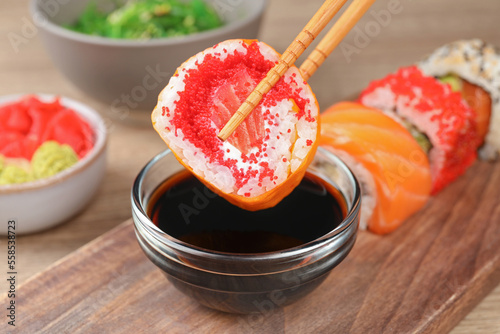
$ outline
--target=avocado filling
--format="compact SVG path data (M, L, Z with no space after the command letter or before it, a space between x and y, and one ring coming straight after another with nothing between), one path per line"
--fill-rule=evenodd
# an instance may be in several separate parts
M462 92L463 88L463 83L462 79L458 76L454 74L448 74L448 75L436 78L440 81L445 84L449 84L451 87L452 91L457 92Z

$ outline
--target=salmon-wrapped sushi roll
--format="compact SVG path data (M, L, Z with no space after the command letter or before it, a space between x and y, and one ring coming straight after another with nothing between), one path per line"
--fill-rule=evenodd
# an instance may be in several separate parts
M408 131L396 121L378 110L355 103L344 102L334 105L322 113L320 145L332 151L344 160L360 182L362 194L362 203L360 227L379 234L385 234L394 230L399 226L410 216L424 206L430 196L431 186L431 177L428 159L425 153Z
M316 151L319 134L319 109L313 92L301 76L297 67L291 66L284 75L226 141L222 141L217 137L218 133L261 80L280 59L280 55L267 44L253 40L227 40L197 54L182 64L160 94L157 105L152 114L153 126L181 163L209 188L230 202L244 209L253 211L272 207L291 192L300 182Z
M426 76L415 66L399 69L401 70L380 80L374 81L361 93L359 100L362 104L382 110L404 124L428 153L433 184L432 189L432 195L437 193L467 170L474 162L477 156L476 152L481 142L476 129L476 114L461 97L460 93L453 92L450 86L440 82L435 78Z
M500 51L493 46L479 39L459 40L445 45L437 49L429 56L418 64L424 74L436 77L443 82L450 84L453 90L460 92L469 105L477 114L476 118L479 137L485 140L479 151L480 158L487 160L494 160L500 158Z

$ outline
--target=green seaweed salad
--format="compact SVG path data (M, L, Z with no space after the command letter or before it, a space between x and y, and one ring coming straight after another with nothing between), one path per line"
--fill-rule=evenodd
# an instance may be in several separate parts
M221 27L223 23L215 10L202 0L182 1L178 0L134 0L123 2L111 12L105 12L101 10L94 0L90 2L76 23L67 27L72 30L91 35L95 35L112 38L131 39L146 39L181 36Z

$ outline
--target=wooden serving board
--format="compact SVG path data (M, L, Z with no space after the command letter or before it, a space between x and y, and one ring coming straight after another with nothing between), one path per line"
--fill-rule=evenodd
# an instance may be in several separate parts
M429 202L426 208L414 216L393 234L383 237L361 232L354 248L348 256L314 292L295 304L253 315L232 315L214 311L199 305L173 288L160 271L145 256L136 241L132 224L130 220L85 246L28 281L18 289L18 329L25 333L295 333L442 333L450 330L487 294L500 282L500 164L477 163L468 173Z

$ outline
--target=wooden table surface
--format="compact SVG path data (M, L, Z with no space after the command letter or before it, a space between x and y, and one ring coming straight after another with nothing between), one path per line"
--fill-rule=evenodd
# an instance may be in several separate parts
M7 1L0 1L0 94L31 93L44 93L59 94L85 102L100 112L109 124L109 149L106 176L98 193L84 212L66 223L44 232L17 238L18 283L22 283L32 276L130 217L130 187L140 168L157 153L166 147L149 125L148 112L135 112L124 119L117 119L108 106L93 99L80 91L64 78L52 64L40 42L36 30L31 30L28 0ZM378 26L376 31L362 41L358 38L360 32L351 32L344 41L342 49L337 49L310 81L322 109L336 102L354 97L370 80L381 77L399 67L413 63L442 44L456 39L478 37L500 46L500 0L471 1L465 0L422 0L418 1L404 0L383 1L379 0L358 25L360 29ZM260 38L282 52L320 5L322 0L271 0L263 22ZM500 285L484 299L451 333L500 333ZM3 237L0 244L0 257L6 259L6 243ZM390 7L394 10L390 17L381 18L380 14ZM5 280L1 278L0 289L3 295L7 289ZM17 316L22 323L22 308ZM0 332L6 322L2 320L0 324Z

